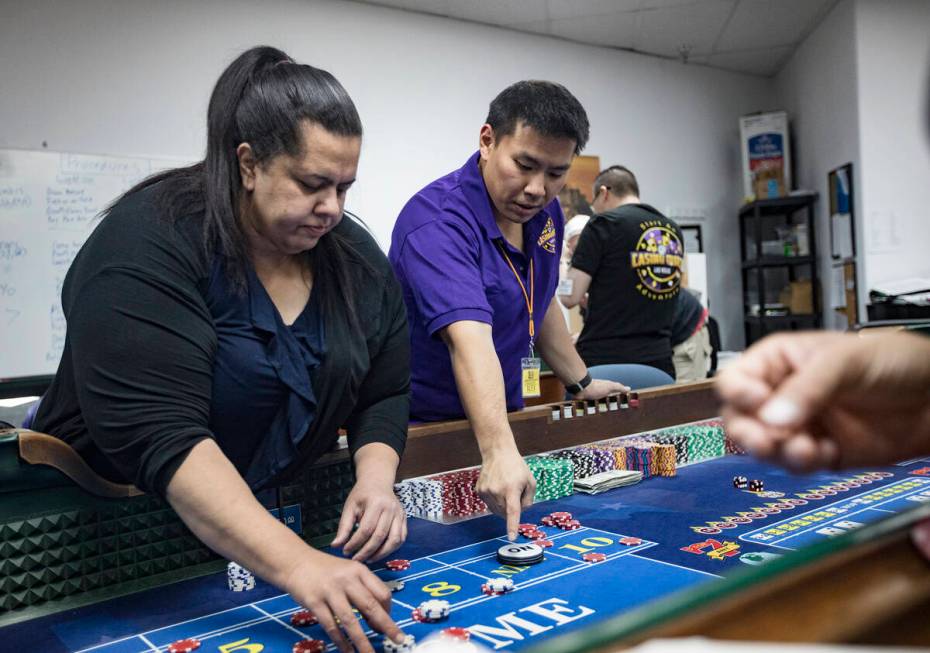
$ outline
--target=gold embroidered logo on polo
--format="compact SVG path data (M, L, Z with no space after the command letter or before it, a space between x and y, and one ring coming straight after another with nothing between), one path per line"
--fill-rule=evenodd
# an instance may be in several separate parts
M556 251L556 231L551 217L548 217L547 222L540 235L537 242L538 246L544 250L554 255Z

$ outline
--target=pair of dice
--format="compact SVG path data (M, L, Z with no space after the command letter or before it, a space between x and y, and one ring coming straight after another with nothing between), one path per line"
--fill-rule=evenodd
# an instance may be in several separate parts
M735 476L733 479L733 486L738 489L748 489L751 491L762 491L764 487L763 481L759 479L754 479L750 480L743 476Z

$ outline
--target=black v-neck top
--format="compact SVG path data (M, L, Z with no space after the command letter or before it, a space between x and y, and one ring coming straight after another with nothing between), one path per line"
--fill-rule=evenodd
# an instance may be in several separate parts
M162 494L187 452L202 438L212 437L254 490L263 489L292 474L335 445L339 427L346 427L352 452L370 442L382 442L403 453L409 408L409 341L403 298L384 254L364 228L346 215L335 231L351 244L359 260L349 267L356 282L355 306L361 330L352 330L344 313L325 315L314 292L294 324L286 326L254 272L249 269L246 293L235 291L216 257L209 257L203 244L203 214L195 214L170 223L149 188L120 201L99 224L69 269L61 296L68 327L63 355L55 379L41 403L33 428L68 441L102 476Z

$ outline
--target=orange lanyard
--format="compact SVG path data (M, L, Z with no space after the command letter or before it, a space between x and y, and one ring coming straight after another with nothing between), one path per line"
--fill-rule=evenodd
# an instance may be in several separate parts
M505 248L501 241L496 241L500 249L512 271L522 291L527 306L529 318L529 325L528 329L529 333L531 350L532 348L535 335L534 312L533 308L534 296L534 262L532 257L530 260L530 265L529 269L530 277L530 290L528 294L524 283L507 253Z

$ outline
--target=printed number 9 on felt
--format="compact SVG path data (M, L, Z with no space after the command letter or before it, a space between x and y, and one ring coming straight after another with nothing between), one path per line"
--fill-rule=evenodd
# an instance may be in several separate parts
M457 592L461 590L461 586L448 583L444 581L438 581L440 582L431 583L422 587L422 591L433 597L440 597L449 595Z
M614 541L605 537L589 537L581 540L580 544L584 547L570 544L567 544L560 547L560 549L569 549L581 553L585 553L599 547L608 546L614 543Z

